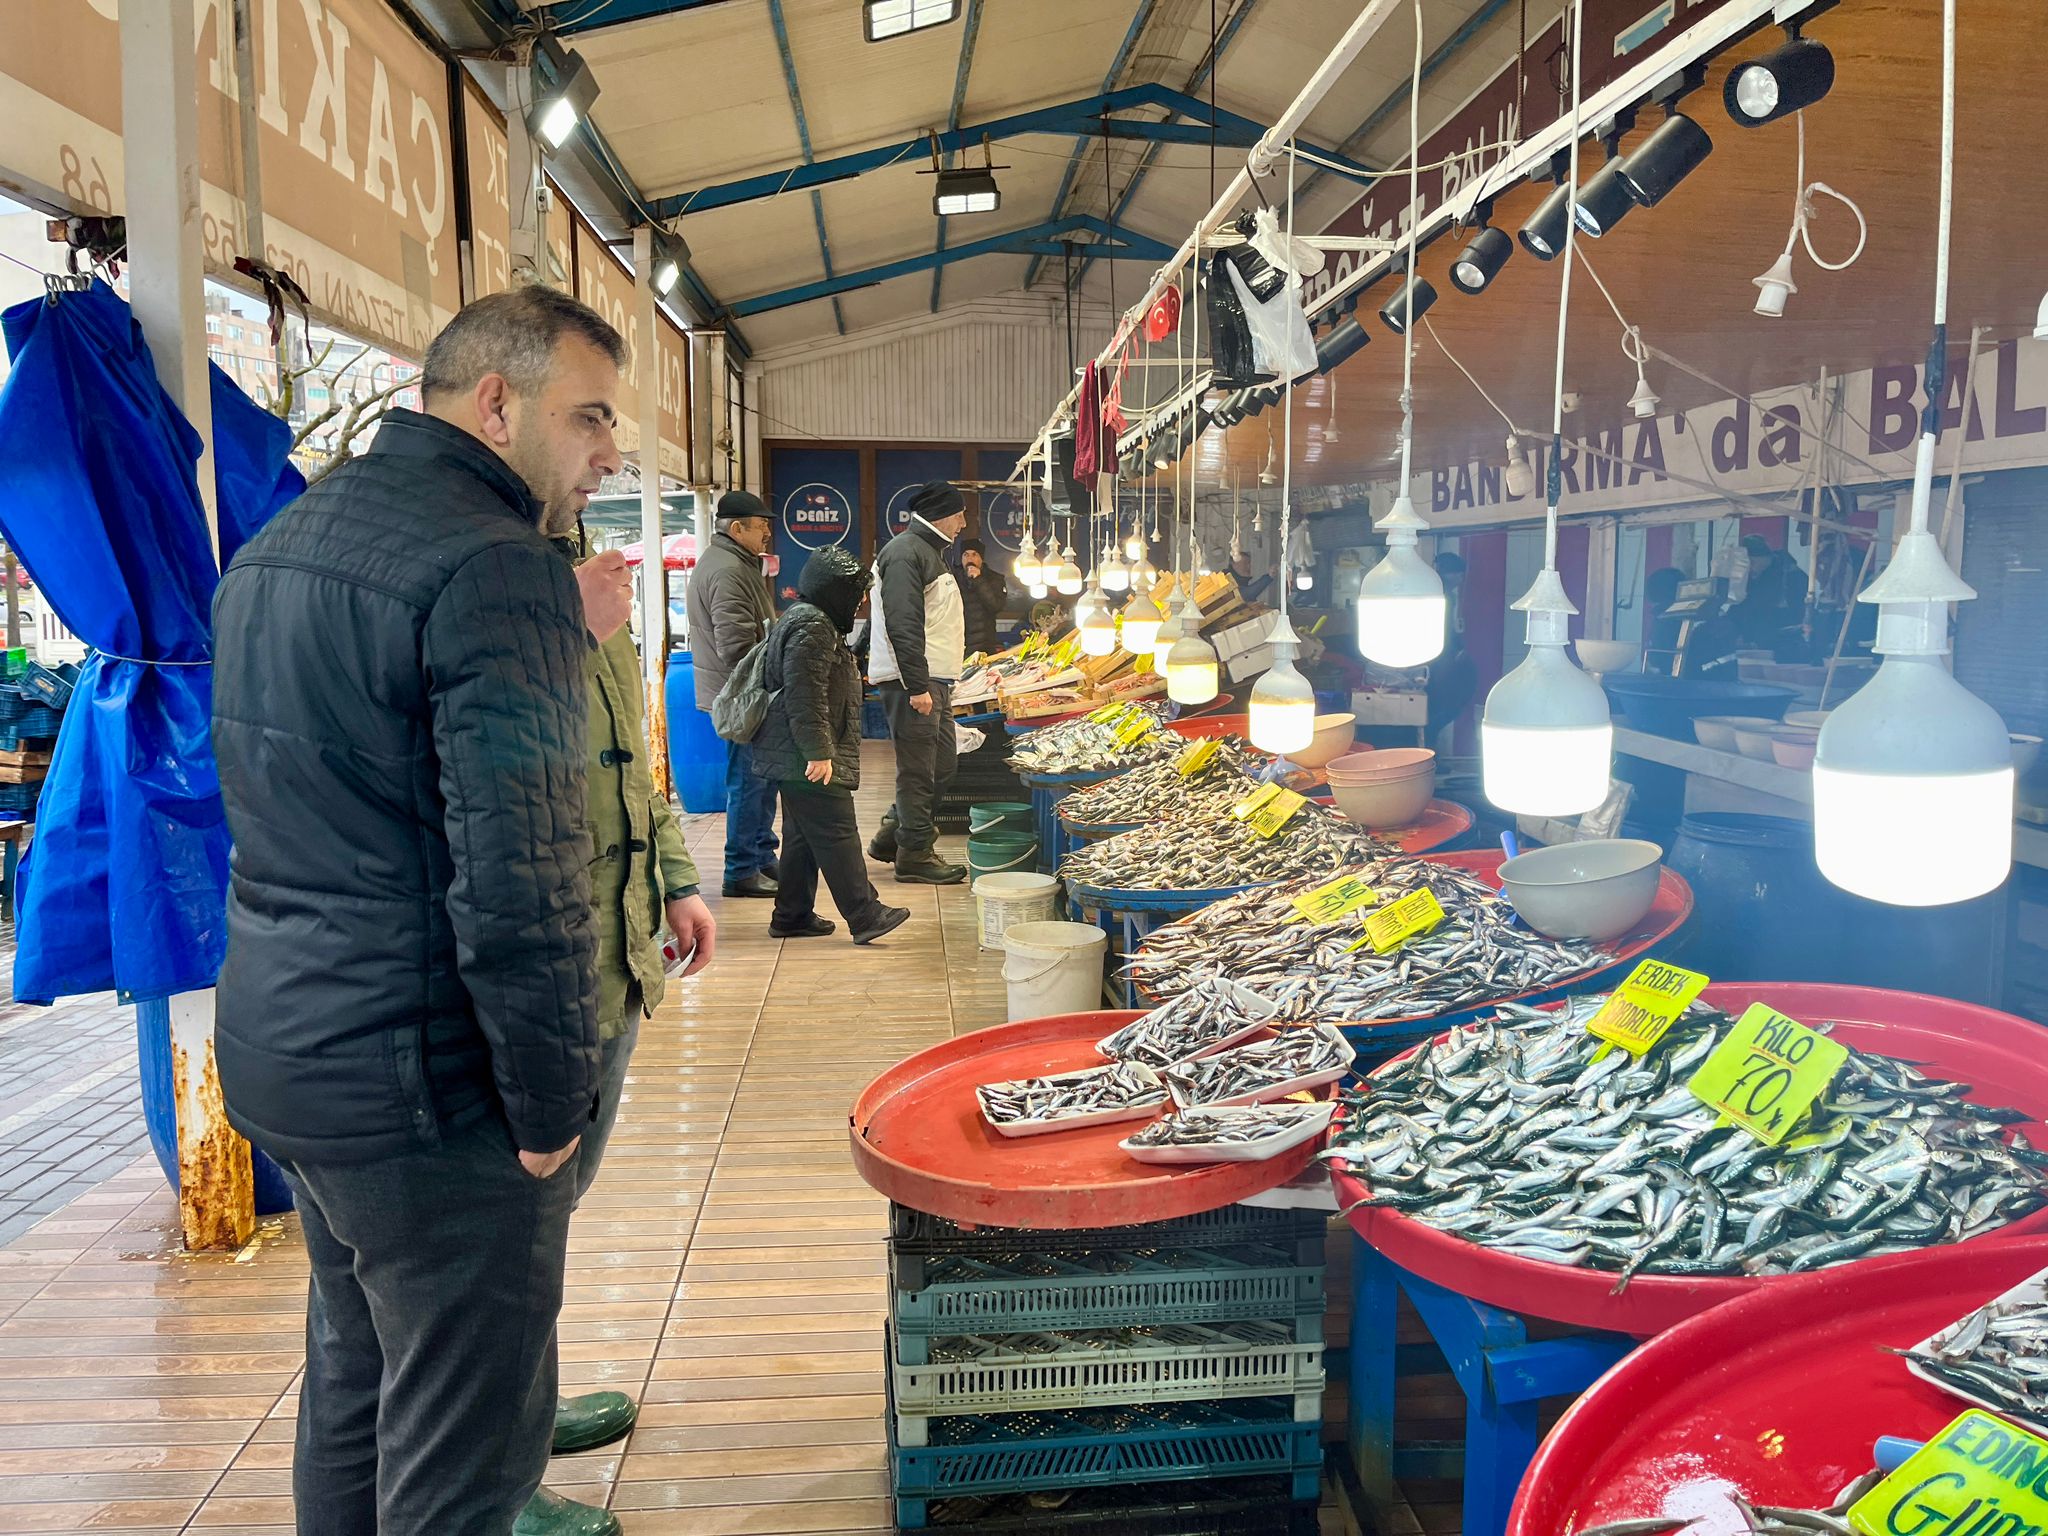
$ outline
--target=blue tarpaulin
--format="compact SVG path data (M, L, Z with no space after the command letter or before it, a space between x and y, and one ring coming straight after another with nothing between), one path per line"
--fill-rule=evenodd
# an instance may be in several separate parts
M111 989L145 1000L212 986L224 953L228 838L210 739L211 602L218 579L195 475L201 440L158 383L149 352L127 304L102 283L17 306L0 318L13 366L0 396L0 530L58 617L92 648L73 692L36 814L36 835L19 873L14 997L25 1002ZM218 522L224 560L304 486L289 460L290 426L252 403L224 373L212 367L210 381Z

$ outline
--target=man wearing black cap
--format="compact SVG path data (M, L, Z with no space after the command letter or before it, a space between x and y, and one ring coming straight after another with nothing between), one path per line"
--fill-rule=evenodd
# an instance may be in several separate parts
M764 635L774 615L761 561L772 541L772 523L767 506L753 494L738 489L722 495L715 511L717 529L698 561L686 592L697 706L707 712L734 667ZM775 878L779 849L774 829L775 786L748 773L748 745L728 742L726 843L722 893L727 897L774 898L778 889Z
M868 850L874 858L893 861L897 881L951 885L965 879L966 869L936 855L935 806L955 771L956 747L950 697L964 660L964 613L960 592L942 556L965 526L964 498L950 483L934 482L925 485L912 497L910 525L886 544L876 562L879 619L871 628L870 676L879 688L897 753L896 801Z

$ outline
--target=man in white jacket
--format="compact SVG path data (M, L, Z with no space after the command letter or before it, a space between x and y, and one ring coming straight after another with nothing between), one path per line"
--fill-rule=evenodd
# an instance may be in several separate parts
M942 556L966 524L964 500L958 489L943 481L923 485L910 502L911 523L885 545L876 563L877 618L871 629L870 677L878 687L897 753L896 801L868 850L878 860L893 861L898 882L954 885L965 879L966 869L937 857L935 809L957 766L951 696L964 660L964 613L958 587Z

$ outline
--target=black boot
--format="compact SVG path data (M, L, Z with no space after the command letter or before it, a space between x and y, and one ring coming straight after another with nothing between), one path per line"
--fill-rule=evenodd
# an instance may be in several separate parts
M855 929L851 935L855 945L866 945L888 934L908 920L911 915L909 908L880 906L865 927Z
M894 862L894 875L897 882L937 885L961 884L968 872L964 866L948 862L939 857L933 848L921 850L900 849Z
M813 914L786 924L780 917L770 920L769 937L781 939L827 936L836 930L836 924Z
M893 807L884 817L877 832L868 845L867 851L870 858L879 862L895 863L898 853L897 828L899 824Z

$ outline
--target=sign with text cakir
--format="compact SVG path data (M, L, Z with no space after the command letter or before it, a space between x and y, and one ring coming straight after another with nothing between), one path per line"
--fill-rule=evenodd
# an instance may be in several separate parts
M1711 499L1707 486L1754 496L1785 495L1796 489L1818 451L1824 414L1813 387L1792 387L1755 396L1755 406L1733 401L1636 420L1618 400L1603 414L1589 403L1567 421L1567 442L1560 460L1564 514L1620 512ZM1961 404L1967 347L1950 353L1938 464L1945 474L1954 454L1955 432L1965 431L1963 465L1966 472L2048 463L2048 344L2024 337L1980 349L1967 424ZM1832 481L1861 485L1911 479L1924 380L1922 364L1898 363L1849 374L1842 379L1843 402L1828 471ZM1548 442L1529 444L1538 490L1526 498L1507 494L1500 455L1430 472L1424 516L1441 529L1542 516Z
M574 220L575 296L602 314L626 339L631 360L622 380L619 405L621 416L616 437L622 452L637 452L640 445L640 413L644 388L659 389L661 437L657 464L661 472L677 480L686 479L687 338L657 309L658 344L649 349L642 335L640 294L633 274L587 224Z
M473 285L468 297L481 297L511 289L511 214L509 152L507 132L495 111L473 86L464 86L463 101L471 224L470 260Z
M266 245L262 260L291 274L306 289L316 316L359 338L415 359L460 302L447 72L383 0L253 0L254 54ZM82 211L117 212L124 205L118 0L8 0L0 6L0 180ZM240 135L230 0L182 0L195 6L203 233L208 270L226 275L242 250Z

